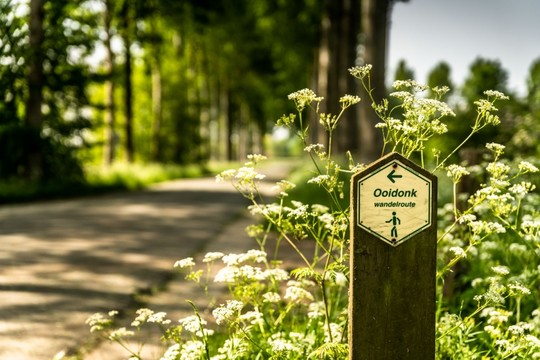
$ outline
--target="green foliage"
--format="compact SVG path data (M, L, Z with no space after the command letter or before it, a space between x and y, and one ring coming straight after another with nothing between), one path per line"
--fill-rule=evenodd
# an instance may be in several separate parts
M16 5L13 1L3 1L0 5L0 58L2 61L2 66L0 66L0 94L2 94L0 105L0 127L15 123L17 123L20 116L20 106L23 100L24 92L24 79L25 73L24 66L24 56L26 51L27 41L26 37L28 29L23 18L18 16L13 15L20 7Z
M89 126L89 121L83 114L83 107L88 104L85 91L88 80L88 69L83 60L91 51L95 33L94 18L88 8L84 6L85 1L65 1L45 2L43 23L44 31L43 45L41 49L33 49L28 46L29 29L22 4L8 1L2 3L2 20L0 57L4 65L0 71L0 87L4 101L0 105L0 149L2 156L0 160L0 180L29 175L30 171L29 155L40 153L42 178L44 185L49 182L79 183L82 179L81 167L74 153L75 149L82 143L81 131ZM38 129L28 129L24 123L24 108L28 91L25 79L27 74L24 65L35 52L40 52L40 56L43 60L43 81L40 85L43 89L43 122Z
M191 165L185 166L161 164L140 164L116 163L110 167L93 166L86 168L86 177L88 185L94 187L103 187L122 188L130 190L140 189L152 184L173 179L199 177L203 175L207 175L211 173L206 167L199 165Z
M143 189L158 182L182 178L192 178L214 174L230 164L190 165L182 166L178 165L150 164L137 164L117 163L110 167L88 166L84 169L84 180L82 180L83 172L71 174L72 180L67 179L62 182L34 182L21 177L0 181L0 204L21 202L50 199L86 196L119 191ZM55 167L65 166L73 170L75 165L67 163L55 163ZM49 161L56 162L63 158L57 155ZM56 155L61 151L55 151Z
M435 147L443 152L447 152L457 147L461 139L465 137L475 125L474 120L476 117L476 109L474 106L479 99L483 98L485 91L490 90L498 91L502 93L508 93L507 88L507 80L508 76L506 71L502 66L499 61L477 58L470 66L469 73L461 89L461 97L463 100L463 105L458 108L454 120L448 122L448 137L446 137L444 142L434 142L431 146ZM509 139L509 135L512 131L512 127L510 124L512 109L515 105L516 97L510 94L509 101L499 104L497 110L500 114L500 118L504 121L503 126L486 128L480 133L476 133L468 139L468 147L476 149L481 148L485 143L490 142L508 143ZM454 156L450 159L454 162L462 160L458 156Z
M442 96L441 100L448 101L449 97L452 93L454 86L451 79L451 70L450 65L445 62L441 62L432 69L428 75L427 85L431 89L438 87L447 87L451 90ZM429 94L433 97L435 94L432 89Z
M409 68L405 60L400 60L398 63L395 73L394 78L394 80L411 80L415 79L414 72L411 68Z

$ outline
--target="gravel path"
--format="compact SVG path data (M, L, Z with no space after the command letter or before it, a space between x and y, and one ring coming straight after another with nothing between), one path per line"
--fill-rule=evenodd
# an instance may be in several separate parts
M60 359L72 349L80 346L88 337L87 317L95 312L133 307L133 295L170 281L172 266L177 259L195 255L221 241L222 246L248 248L252 245L245 242L244 230L246 219L244 211L247 201L228 184L216 184L213 178L176 181L160 184L146 191L110 195L93 198L0 207L0 360L23 360ZM261 171L277 179L284 177L292 164L276 163ZM88 359L120 359L97 349ZM166 305L168 297L157 294L150 303ZM191 289L178 285L172 289L177 293L190 293Z

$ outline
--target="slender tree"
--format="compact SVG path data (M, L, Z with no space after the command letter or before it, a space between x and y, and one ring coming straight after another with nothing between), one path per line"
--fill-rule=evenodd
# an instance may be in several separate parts
M121 10L121 34L124 46L124 65L123 69L124 83L124 103L125 125L125 142L126 160L131 163L134 159L133 124L133 87L132 76L133 72L132 67L132 53L131 53L133 25L133 9L129 0L124 0Z
M105 38L104 43L106 51L105 64L105 72L107 78L104 85L105 95L105 137L104 160L105 164L109 165L112 164L115 158L116 146L116 116L115 111L116 109L114 96L115 88L115 55L111 43L113 35L112 21L114 13L114 5L113 0L105 0L104 15L104 28Z
M40 181L43 175L43 155L41 152L41 146L39 138L43 121L42 107L43 101L43 85L44 81L43 62L44 20L44 0L30 0L29 34L30 52L28 62L29 66L28 79L28 98L26 104L26 115L25 120L26 124L36 136L34 136L34 142L31 146L29 154L28 165L28 176L32 179Z
M152 159L155 161L159 161L161 157L162 146L161 141L162 108L162 80L161 57L161 47L159 43L154 43L152 47L153 49L153 58L151 64L152 111L152 127L153 131L152 138ZM151 23L155 26L154 22Z

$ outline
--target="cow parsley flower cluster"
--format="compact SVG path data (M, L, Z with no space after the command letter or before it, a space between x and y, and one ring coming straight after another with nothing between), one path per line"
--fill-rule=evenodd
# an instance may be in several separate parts
M324 99L311 90L303 89L289 94L297 113L282 116L277 122L297 135L314 172L304 185L325 194L324 205L314 200L300 201L294 197L299 185L288 180L281 180L272 185L276 198L269 200L260 193L261 182L269 180L257 168L267 159L262 155L250 155L240 169L223 171L215 179L219 182L228 182L250 201L249 211L258 221L245 230L255 243L253 249L239 253L209 252L199 257L189 256L175 262L174 269L203 289L208 298L208 308L200 309L190 302L194 313L172 322L165 313L141 308L128 326L114 326L120 320L117 312L95 314L87 320L91 331L128 348L124 339L137 337L145 326L158 328L166 345L160 360L196 359L215 360L283 359L288 360L321 359L343 359L348 357L348 311L350 232L355 223L350 217L351 204L346 203L346 194L351 175L365 168L363 164L356 163L351 152L341 159L335 160L333 138L345 111L362 100L356 95L343 95L339 101L337 114L319 112L319 105ZM437 266L436 359L540 359L540 311L538 307L540 270L540 197L533 195L538 185L538 163L533 159L505 159L506 146L493 142L487 143L482 164L448 164L469 139L485 127L499 125L498 102L509 98L499 91L485 91L485 98L475 101L476 115L469 124L470 132L454 150L444 155L436 148L433 172L448 178L438 182L449 186L440 190L452 199L441 205L438 211ZM382 132L384 144L383 152L398 151L407 158L416 158L424 166L427 142L441 137L449 130L445 122L456 114L442 99L450 91L447 86L431 88L412 80L395 81L389 100L374 101L370 87L371 65L351 67L348 72L362 83L373 108L380 121L375 127ZM325 144L311 144L308 130L314 122L327 132ZM139 349L129 350L132 358L143 359ZM292 261L280 257L283 253L296 259ZM424 254L414 254L419 262ZM462 191L472 183L475 187Z

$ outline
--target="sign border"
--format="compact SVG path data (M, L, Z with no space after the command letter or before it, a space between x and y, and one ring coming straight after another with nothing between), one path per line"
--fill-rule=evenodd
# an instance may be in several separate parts
M400 155L394 152L382 158L356 175L365 174L357 180L357 199L356 210L357 214L356 219L356 225L369 232L393 247L396 247L418 234L427 229L431 226L432 212L431 208L433 181L429 177L422 174L416 169L418 166ZM426 182L428 188L427 215L427 223L416 229L416 230L395 242L387 238L383 235L360 223L360 205L361 183L383 171L396 163L399 165L405 170Z

